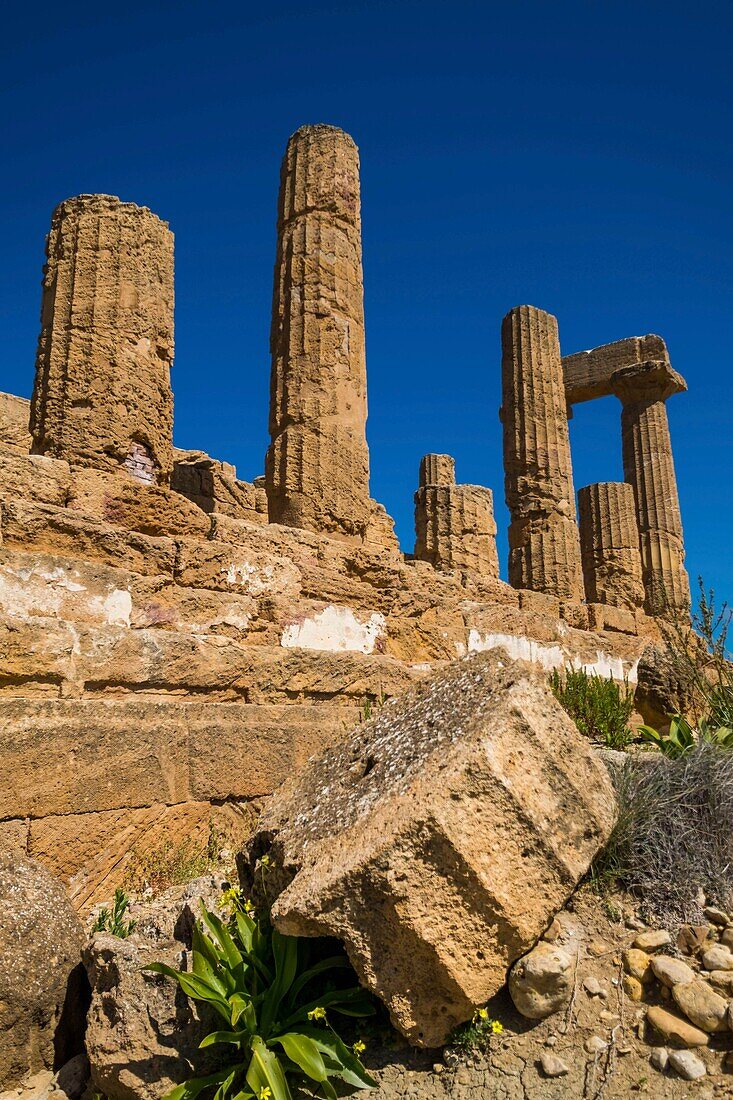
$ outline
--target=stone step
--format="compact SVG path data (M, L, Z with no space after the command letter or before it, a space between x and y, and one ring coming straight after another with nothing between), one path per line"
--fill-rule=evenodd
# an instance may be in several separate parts
M313 754L338 740L360 717L356 707L329 705L256 705L156 699L11 699L0 699L0 728L13 732L0 740L0 829L10 835L19 819L144 807L154 804L253 798L269 794Z

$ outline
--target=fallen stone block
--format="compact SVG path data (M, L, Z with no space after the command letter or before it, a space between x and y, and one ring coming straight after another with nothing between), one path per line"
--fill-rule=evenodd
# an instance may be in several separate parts
M0 1091L18 1085L25 1076L53 1067L54 1058L75 1056L82 1034L81 1016L73 1007L74 994L78 999L83 929L62 886L37 861L7 852L0 852ZM69 1007L64 1013L68 993Z
M278 929L287 935L334 936L342 940L362 982L386 1003L394 1024L417 1046L436 1046L504 985L508 966L529 950L568 897L611 832L616 806L608 775L537 673L494 652L459 662L394 701L311 764L276 795L238 863L245 886L260 878L257 861L267 850L276 868L266 879L276 900L271 914Z

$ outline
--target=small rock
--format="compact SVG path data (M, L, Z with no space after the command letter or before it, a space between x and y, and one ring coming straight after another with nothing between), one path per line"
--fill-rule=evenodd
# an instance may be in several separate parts
M554 1035L550 1035L544 1040L544 1045L548 1047L554 1047L557 1041L557 1037Z
M595 939L588 944L587 950L589 955L594 958L600 957L608 953L613 949L604 941L600 939Z
M634 1052L634 1047L630 1045L616 1045L616 1053L620 1056L625 1056Z
M727 1002L717 993L698 979L672 986L672 995L677 1005L692 1023L709 1033L727 1030Z
M658 955L651 958L651 969L657 979L670 989L674 985L692 981L696 976L695 972L685 963L678 959L663 955Z
M657 1047L652 1052L650 1056L650 1062L652 1067L663 1073L667 1068L669 1060L669 1053L666 1047Z
M643 931L646 927L643 921L634 916L626 917L625 924L626 928L633 931Z
M616 1013L609 1011L604 1010L599 1014L599 1018L602 1022L610 1025L615 1023L619 1021L620 1017Z
M438 1075L444 1072L444 1065L441 1063L435 1063L432 1067L433 1072Z
M642 1000L644 991L642 984L637 978L626 974L623 979L623 989L626 995L633 1001L638 1003Z
M555 1055L550 1053L542 1053L540 1057L540 1061L544 1075L551 1078L563 1076L568 1074L569 1070L566 1064L559 1058Z
M528 1019L543 1019L565 1006L571 995L573 968L573 960L566 951L541 940L532 950L511 967L509 978L509 990L516 1009Z
M687 1048L707 1045L709 1041L708 1034L681 1018L658 1006L653 1006L648 1009L645 1021L664 1039L680 1047Z
M712 985L721 991L725 995L733 999L733 971L727 970L713 970L705 975L710 981Z
M710 906L704 909L703 912L705 918L713 924L724 927L729 923L730 919L727 913L718 907Z
M696 955L709 938L710 934L710 929L708 925L693 925L689 924L681 926L677 938L677 945L680 951L688 955Z
M588 1038L584 1044L584 1048L588 1054L596 1055L607 1049L608 1043L599 1036L593 1035Z
M588 995L592 997L601 997L605 999L607 996L607 992L605 991L596 977L591 975L584 979L583 986Z
M658 930L643 932L634 939L632 947L642 951L651 952L667 946L671 943L671 938L669 932L665 930Z
M704 951L702 958L703 964L706 969L710 971L719 970L733 970L733 953L725 946L720 944L716 944Z
M727 947L733 951L733 927L728 927L722 933L720 941L722 945Z
M650 966L651 962L651 958L645 951L635 948L631 948L623 952L622 960L625 973L643 983L649 979L651 975Z
M706 1074L706 1069L705 1065L700 1058L690 1051L686 1050L672 1050L669 1055L669 1065L684 1079L690 1081L696 1080L702 1077Z

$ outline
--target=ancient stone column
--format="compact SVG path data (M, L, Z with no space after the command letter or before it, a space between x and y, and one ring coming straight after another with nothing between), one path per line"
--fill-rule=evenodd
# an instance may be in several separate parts
M39 341L31 413L32 453L47 454L77 464L112 471L125 470L142 482L168 483L172 468L172 428L173 406L169 375L173 357L173 236L166 224L145 208L105 195L82 195L61 203L54 211L46 248Z
M298 527L344 535L363 535L374 509L369 493L369 458L365 432L367 409L358 150L351 137L335 126L317 125L301 127L289 140L281 173L271 346L270 445L266 461L266 482L270 521Z
M500 414L503 426L506 501L510 511L509 546L509 580L512 587L542 592L579 602L584 596L578 526L576 520L564 380L556 318L530 305L513 308L502 322L502 368L503 402Z
M582 562L587 601L635 610L644 603L644 591L634 493L632 487L625 482L604 482L588 485L579 490L578 497Z
M647 611L651 614L688 610L690 603L689 579L685 569L683 532L669 426L665 402L669 396L686 388L684 381L666 362L648 362L616 373L613 377L614 391L622 403L622 448L625 480L634 487Z
M499 572L496 544L496 526L493 513L493 497L490 489L479 486L455 484L455 460L449 455L428 454L422 458L420 466L420 484L414 498L416 538L414 557L431 563L438 570L456 569L496 578Z

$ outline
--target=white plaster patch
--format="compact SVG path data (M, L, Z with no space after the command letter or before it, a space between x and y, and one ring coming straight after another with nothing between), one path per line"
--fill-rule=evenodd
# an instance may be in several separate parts
M115 589L101 602L106 624L130 627L132 608L132 597L130 592L126 590Z
M489 633L482 635L475 629L471 629L468 638L468 651L472 653L501 648L505 649L511 659L524 660L538 665L548 671L568 666L601 676L605 678L611 677L619 681L627 680L631 684L636 684L638 660L627 667L622 659L614 657L601 650L596 650L596 658L592 660L582 660L570 654L560 645L550 646L539 643L524 636L498 633Z
M287 648L294 647L338 652L347 651L371 654L378 639L384 636L386 625L384 615L373 612L365 622L360 621L351 608L330 605L323 610L297 623L290 624L284 631L281 640L281 645Z
M239 563L233 562L226 570L222 570L226 577L227 582L230 586L239 588L254 596L259 596L276 590L276 583L277 575L273 566L269 564L259 566L245 560Z

